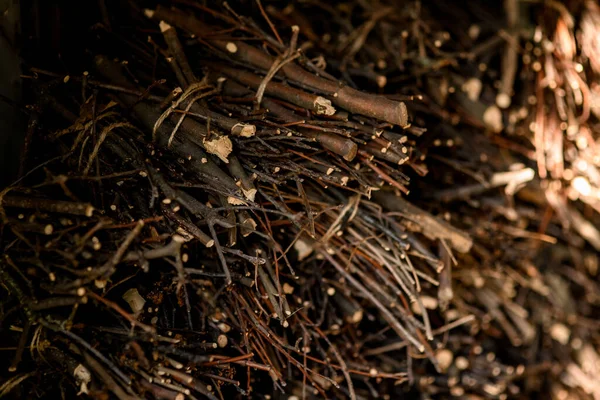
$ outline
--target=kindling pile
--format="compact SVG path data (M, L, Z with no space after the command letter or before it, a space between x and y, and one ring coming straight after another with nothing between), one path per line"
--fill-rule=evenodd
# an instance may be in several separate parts
M43 396L83 393L97 398L218 399L245 397L270 399L434 397L600 399L600 343L598 265L600 209L600 109L600 9L594 1L552 2L471 2L460 6L440 1L375 1L209 2L178 0L155 3L99 1L84 12L87 25L79 38L57 36L64 52L55 60L40 56L33 43L26 47L23 80L28 93L26 140L19 181L0 192L2 233L0 333L7 361L0 395ZM61 23L79 18L77 11L56 7ZM50 33L39 28L31 43ZM32 16L50 6L37 4Z

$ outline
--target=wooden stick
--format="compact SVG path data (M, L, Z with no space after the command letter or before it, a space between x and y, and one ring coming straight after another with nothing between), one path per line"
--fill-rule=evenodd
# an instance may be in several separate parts
M403 213L405 217L418 223L426 237L433 239L447 239L458 252L465 253L469 251L473 243L472 238L466 233L456 228L412 204L400 197L395 196L388 192L374 192L373 199L387 209L391 211L395 211Z

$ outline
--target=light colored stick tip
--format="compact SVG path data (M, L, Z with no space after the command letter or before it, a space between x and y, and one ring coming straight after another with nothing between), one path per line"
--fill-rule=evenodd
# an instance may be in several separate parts
M255 135L256 131L256 126L251 124L237 123L231 129L231 133L238 136L245 137L251 137Z
M153 17L155 13L155 11L154 10L146 9L144 11L144 15L149 18L153 18Z
M496 103L501 109L505 109L509 107L511 103L511 99L509 95L505 93L499 93L496 98Z
M408 110L405 103L403 102L399 102L398 105L398 125L400 125L404 129L409 127L410 125L408 122Z
M232 42L228 42L226 45L226 50L231 53L236 53L238 50L238 48L236 44Z
M173 27L164 21L160 21L159 26L161 32L165 32Z
M362 309L361 311L360 309L355 312L349 317L348 322L356 324L362 321L364 313Z
M140 312L144 308L145 300L139 293L137 289L133 288L127 291L123 294L122 298L127 302L134 313Z
M358 147L356 143L351 142L351 143L345 155L343 155L343 158L347 161L352 161L356 156L358 149Z
M231 140L226 136L221 136L209 141L203 141L204 146L207 152L215 155L221 159L224 163L229 163L228 157L231 152L233 148Z
M466 93L468 98L473 101L477 101L481 93L482 87L482 83L480 79L474 78L469 78L462 86L462 90Z
M571 332L567 326L561 323L556 323L552 325L550 332L552 338L560 343L564 345L568 344L571 334Z
M298 255L298 260L300 261L308 257L314 251L313 246L306 241L302 239L299 239L293 246L296 251L297 251Z
M289 284L286 282L285 282L282 287L284 294L292 294L294 291L294 287Z
M221 334L221 335L218 336L217 341L218 346L222 348L226 347L228 343L228 339L226 335Z
M336 109L332 106L331 101L320 96L319 97L318 95L313 104L316 114L321 115L331 115L335 114Z
M212 240L210 240L205 243L205 247L208 248L210 248L214 246L215 241L211 239Z
M256 126L254 125L244 125L240 133L240 136L245 137L251 137L255 135L256 131Z
M439 367L442 372L445 372L452 364L454 357L453 353L449 350L447 349L440 349L435 353L435 357Z
M249 200L253 202L254 202L257 191L257 189L253 188L246 190L242 188L242 191L245 197Z
M488 107L484 113L483 117L483 121L486 127L495 133L501 132L504 128L502 120L502 112L497 106L493 105Z

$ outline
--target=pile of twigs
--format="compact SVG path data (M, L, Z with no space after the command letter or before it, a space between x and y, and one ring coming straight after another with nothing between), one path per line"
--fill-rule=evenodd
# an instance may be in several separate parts
M99 1L98 10L89 10L85 39L59 67L31 52L23 77L32 94L21 179L0 193L2 236L0 333L8 371L0 395L43 396L81 393L94 397L178 399L191 398L395 398L408 391L419 396L493 398L544 396L579 399L600 398L598 312L600 287L594 280L598 270L600 184L598 142L598 108L600 65L600 8L592 1L557 3L505 1L504 7L473 1L463 8L437 1L347 2L331 5L310 1L262 4L259 0L227 4L177 0L161 5Z

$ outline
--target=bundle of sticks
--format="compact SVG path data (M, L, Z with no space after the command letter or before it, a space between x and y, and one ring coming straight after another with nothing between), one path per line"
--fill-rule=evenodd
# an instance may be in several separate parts
M22 77L31 93L21 178L0 192L2 234L0 336L5 344L6 375L0 395L43 396L78 393L100 398L213 399L236 398L393 398L410 394L421 397L526 398L537 395L577 399L600 398L600 386L595 381L599 360L597 259L600 190L597 100L600 53L600 8L589 0L566 4L506 1L503 6L471 1L465 8L437 1L343 2L333 5L312 1L263 3L259 0L229 3L176 0L159 4L102 0L89 11L56 7L62 22L78 19L83 45L71 35L62 38L59 64L37 52L44 35L23 54L28 65ZM33 16L54 7L38 3Z

